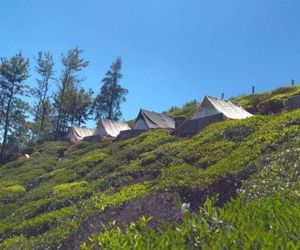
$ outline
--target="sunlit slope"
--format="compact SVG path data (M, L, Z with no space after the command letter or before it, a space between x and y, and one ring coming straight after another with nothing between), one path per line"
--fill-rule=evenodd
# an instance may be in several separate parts
M287 101L289 97L300 94L300 85L293 85L295 86L290 86L278 88L272 91L254 94L255 95L245 95L237 97L232 99L233 101L238 103L251 113L256 114L260 114L279 113L287 110Z
M138 220L147 209L146 217L152 215L153 228L158 228L161 220L173 223L182 221L181 202L190 203L192 211L197 211L207 198L213 198L216 206L228 203L220 220L229 213L233 216L228 219L229 226L237 220L233 230L242 230L247 224L240 218L248 215L253 207L259 208L260 214L251 218L259 218L268 223L269 219L264 217L267 212L268 199L278 194L281 204L278 209L274 208L274 216L280 216L286 208L291 212L285 215L284 221L291 224L294 229L300 226L299 220L295 220L294 208L297 212L299 207L289 204L295 204L300 191L299 181L300 169L300 110L273 116L256 116L244 120L215 123L190 139L179 138L160 131L147 132L129 140L112 143L104 142L95 144L82 142L72 147L63 142L49 142L36 148L30 159L20 159L0 167L0 248L16 249L75 248L88 241L91 234L99 233L102 229L100 224L115 220L118 225ZM222 237L228 236L224 230L222 236L211 233L206 243L208 247L214 239L224 242ZM276 226L272 233L280 240L287 236ZM189 244L194 244L193 240L185 236L187 240L181 245L189 249ZM68 150L68 155L61 159L58 151ZM294 240L300 233L288 230ZM239 197L237 201L229 202L232 197ZM93 240L101 243L102 237ZM234 231L231 237L239 237ZM219 232L226 229L218 226ZM200 213L199 220L204 217ZM182 224L182 231L186 227ZM245 206L245 211L240 209ZM262 236L264 231L259 231Z
M247 95L242 95L237 97L231 98L231 101L240 105L248 111L254 114L262 114L279 113L287 110L287 101L289 97L300 94L300 85L295 85L293 86L281 87L271 91L267 92L259 93L252 95L253 94ZM190 118L197 110L199 103L195 102L196 101L192 101L185 104L180 108L174 107L169 110L166 114L172 117L181 117Z

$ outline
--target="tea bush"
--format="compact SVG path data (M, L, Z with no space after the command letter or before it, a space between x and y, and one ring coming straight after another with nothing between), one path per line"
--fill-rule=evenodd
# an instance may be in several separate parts
M152 218L146 218L142 217L138 223L132 223L122 230L113 223L105 227L103 232L96 236L91 237L89 242L83 244L81 248L85 250L92 249L189 249L298 249L300 245L299 239L300 235L300 200L299 196L282 194L276 197L263 200L257 200L245 204L241 199L233 200L223 208L214 208L210 199L200 210L199 215L185 214L185 218L182 224L173 225L167 224L160 230L156 231L146 226L148 222Z
M3 183L0 187L0 201L5 203L6 202L10 202L15 201L23 195L26 191L24 187L18 184L10 185L3 185Z
M75 197L84 195L88 191L85 187L87 186L87 182L85 181L80 181L76 182L72 182L70 183L60 184L58 185L53 188L53 194L59 198L73 198Z
M112 194L106 193L98 195L92 198L95 203L96 208L99 209L103 210L109 206L114 206L123 202L142 196L150 192L148 190L150 186L150 183L137 183L139 184L134 184L130 186L122 188L120 191Z

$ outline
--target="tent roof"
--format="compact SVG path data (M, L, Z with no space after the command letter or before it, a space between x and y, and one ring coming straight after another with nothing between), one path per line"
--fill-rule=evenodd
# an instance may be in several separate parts
M175 123L174 119L161 113L157 113L152 111L149 111L141 109L136 120L136 121L139 119L143 119L149 129L164 128L170 128L174 129L175 127Z
M110 136L114 137L118 136L119 133L124 130L129 130L130 128L127 123L119 122L112 120L104 119L102 119L98 121L96 130L94 131L94 135Z
M222 113L226 118L231 119L242 119L253 116L253 115L241 107L234 104L230 101L227 101L213 97L207 96L205 96L197 112L192 118L193 119L202 118L200 117L205 117L219 113Z
M85 137L93 135L93 134L95 130L93 129L83 127L73 126L71 128L70 126L69 132L67 136L68 139L75 140L81 140Z

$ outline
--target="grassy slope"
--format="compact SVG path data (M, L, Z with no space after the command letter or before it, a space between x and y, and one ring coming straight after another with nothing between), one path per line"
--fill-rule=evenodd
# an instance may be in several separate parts
M98 236L93 237L91 242L84 246L88 248L100 242L108 248L125 243L127 249L135 245L141 249L160 248L167 245L170 239L180 248L198 248L200 243L204 248L238 245L243 246L270 247L269 242L285 247L296 246L300 236L299 210L300 180L300 110L273 116L258 116L239 121L229 121L213 124L197 135L190 139L177 138L162 131L149 132L128 140L110 144L105 142L94 144L82 142L68 149L68 156L59 161L56 152L68 146L62 142L49 142L37 148L37 152L29 159L20 159L0 167L0 248L42 249L60 247L87 219L138 199L145 199L153 194L174 193L174 203L190 202L195 211L208 198L213 197L214 204L221 205L233 196L238 196L237 200L230 201L224 208L217 209L208 204L201 210L199 216L185 218L183 224L177 226L178 230L171 226L167 226L159 232L148 229L142 229L144 222L128 229L128 233L124 235L113 226Z
M197 110L198 104L199 104L196 100L185 103L181 108L176 107L172 107L168 112L164 112L171 117L175 118L178 117L190 118Z
M278 113L286 110L286 103L288 98L292 96L300 94L300 85L293 85L295 86L290 86L278 88L272 91L260 93L252 95L243 95L230 99L235 103L239 104L243 107L250 112L254 114L261 114ZM164 113L174 118L189 118L196 113L199 103L195 100L183 104L182 107L173 107ZM132 127L134 123L134 120L131 120L127 123Z
M300 94L300 85L296 85L292 86L282 87L272 91L250 95L246 95L237 97L232 99L233 101L238 103L250 112L254 114L259 114L278 113L286 110L286 103L289 97Z
M295 86L290 86L278 88L272 91L260 93L252 95L243 95L230 99L234 102L239 104L243 107L250 112L254 114L261 114L278 113L286 110L286 103L288 98L295 95L300 94L300 85L293 85ZM198 102L192 101L185 104L180 108L174 107L169 110L166 114L172 117L184 117L188 118L192 116L197 110Z

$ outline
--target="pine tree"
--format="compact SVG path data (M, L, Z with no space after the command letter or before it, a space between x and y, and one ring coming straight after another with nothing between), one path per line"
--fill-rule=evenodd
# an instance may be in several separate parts
M0 71L0 80L1 104L2 108L1 117L1 123L3 128L2 141L0 156L0 161L4 161L3 160L5 156L8 137L8 135L13 136L17 126L20 124L20 121L25 121L26 115L26 111L29 107L27 103L22 100L28 89L24 82L29 76L28 69L29 71L29 60L23 57L21 52L9 59L5 58L1 58Z
M85 124L86 122L90 117L92 113L92 108L93 100L92 98L93 92L90 88L87 92L84 88L80 88L80 89L76 91L75 106L74 104L75 109L74 116L75 119L74 119L78 126L81 126L81 124Z
M37 61L37 65L35 70L39 75L39 79L37 79L38 86L34 89L33 93L37 100L35 109L34 110L34 115L33 134L33 138L37 134L40 140L44 138L49 131L50 133L49 128L50 124L49 123L51 119L48 117L51 113L51 105L50 98L48 95L51 81L52 82L55 80L53 76L54 74L54 64L52 55L49 52L45 53L39 52Z
M55 106L57 109L57 116L56 123L55 136L57 137L60 131L64 130L68 120L68 113L62 111L66 110L65 105L65 94L71 87L75 85L82 80L75 74L87 67L89 63L80 57L83 50L76 48L68 51L67 55L62 55L62 60L63 68L60 80L61 82L59 92L56 96L56 102Z
M110 70L106 74L105 78L102 81L103 84L101 88L100 92L95 99L94 103L94 107L95 119L96 120L103 118L114 120L118 120L122 115L120 106L122 102L126 101L126 97L128 90L122 87L119 83L122 77L121 70L122 63L121 58L117 58L111 66Z

